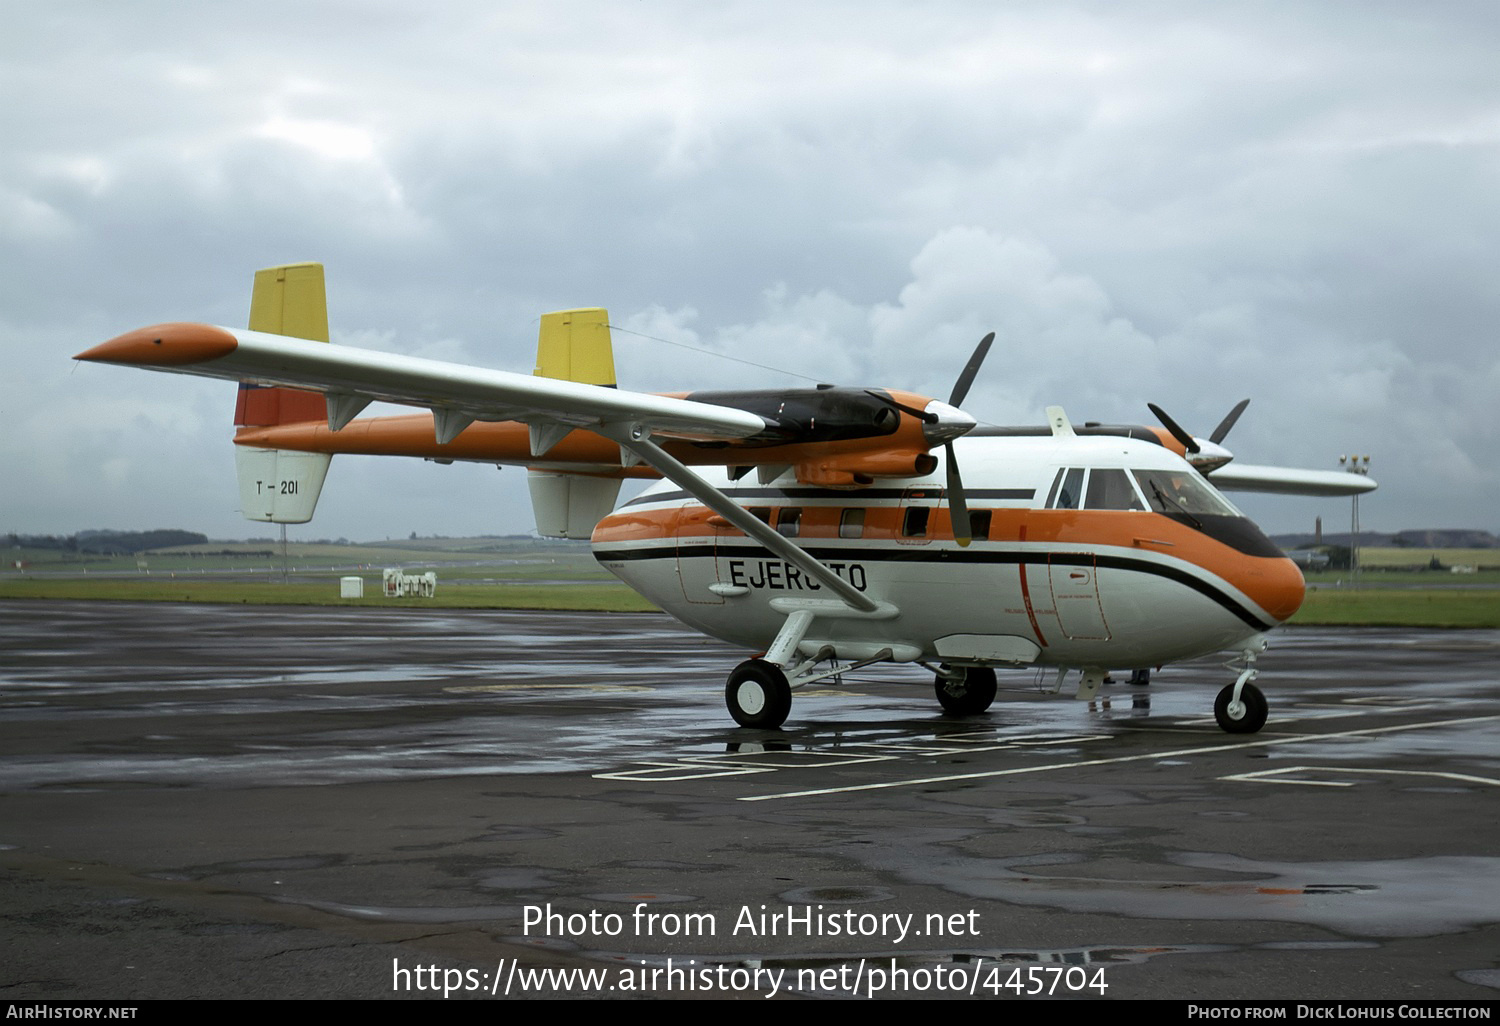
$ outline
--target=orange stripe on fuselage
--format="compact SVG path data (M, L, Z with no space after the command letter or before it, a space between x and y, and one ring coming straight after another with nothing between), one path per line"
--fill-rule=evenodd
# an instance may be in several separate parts
M973 541L974 546L1025 542L1030 546L1058 546L1069 551L1131 550L1168 556L1199 567L1238 588L1270 616L1282 622L1299 609L1305 588L1299 571L1289 559L1247 555L1168 517L1150 512L1053 510L994 508L989 539ZM745 537L705 507L690 505L651 509L625 509L602 520L593 536L595 544L660 541L697 537ZM864 531L859 539L843 539L850 546L861 543L898 544L901 549L953 540L948 506L935 506L924 537L903 537L904 506L866 505ZM798 506L794 501L782 500L776 506L803 509L796 542L804 544L839 538L840 505Z

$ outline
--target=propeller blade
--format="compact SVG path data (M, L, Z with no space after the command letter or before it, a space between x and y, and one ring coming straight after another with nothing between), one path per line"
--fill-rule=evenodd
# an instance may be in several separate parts
M953 531L957 544L961 547L966 547L972 542L972 528L964 490L953 446L950 442L945 444L947 483L947 495Z
M1220 444L1233 427L1250 402L1248 398L1238 403L1211 434L1209 440L1216 444Z
M982 365L995 338L995 332L989 332L980 342L961 373L955 385L948 404L955 407L961 407L979 370Z
M1198 442L1179 425L1162 409L1153 403L1147 403L1148 407L1174 438L1182 444L1189 453L1197 453L1200 449Z

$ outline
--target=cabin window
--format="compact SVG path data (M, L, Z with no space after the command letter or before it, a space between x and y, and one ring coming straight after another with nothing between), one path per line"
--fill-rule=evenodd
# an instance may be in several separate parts
M1091 510L1140 510L1144 508L1125 471L1117 469L1093 469L1089 477L1085 507Z
M1080 468L1065 468L1060 470L1049 494L1048 507L1056 509L1078 509L1083 493L1084 470Z
M800 533L800 526L803 510L799 508L785 508L780 510L777 521L777 531L785 537L797 537Z
M971 535L974 540L984 541L989 540L993 510L972 510L969 514Z
M852 508L844 509L841 513L839 528L839 538L859 538L863 536L866 509L860 508Z
M747 507L748 512L757 519L761 521L769 526L771 522L771 509L768 507Z
M903 521L902 533L903 537L926 537L931 509L926 506L907 506Z

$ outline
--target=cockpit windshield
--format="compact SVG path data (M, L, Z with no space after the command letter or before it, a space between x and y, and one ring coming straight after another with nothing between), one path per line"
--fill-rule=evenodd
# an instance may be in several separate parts
M1132 470L1133 474L1151 509L1156 512L1170 514L1242 516L1240 512L1193 473L1186 471L1152 470Z

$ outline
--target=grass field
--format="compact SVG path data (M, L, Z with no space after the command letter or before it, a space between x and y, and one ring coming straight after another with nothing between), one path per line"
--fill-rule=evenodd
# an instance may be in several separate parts
M650 611L656 608L622 584L605 582L556 585L519 582L444 587L441 580L435 597L390 599L381 596L379 580L366 580L366 596L359 599L340 599L337 581L332 578L297 580L285 584L278 580L226 580L162 576L147 578L0 578L0 598L63 599L389 607L484 608L629 612Z
M284 572L279 543L218 543L158 550L133 556L83 556L50 550L12 550L10 570L0 575L0 598L32 598L280 604L621 611L647 611L655 608L599 567L585 545L520 539L434 539L366 545L288 544ZM381 569L396 565L416 574L432 569L440 578L434 598L386 599L381 593ZM346 576L363 577L366 596L360 600L339 598L339 578Z
M656 608L598 567L586 545L511 539L438 539L388 542L375 545L293 544L288 547L285 581L279 547L268 543L210 543L195 550L167 549L139 556L83 557L50 550L12 550L10 566L0 576L0 598L74 599L273 604L616 611L648 611ZM1361 589L1349 589L1346 572L1310 573L1306 602L1291 622L1301 625L1460 627L1500 627L1500 568L1459 575L1443 571L1382 569L1370 553L1403 553L1410 560L1413 550L1365 550ZM414 573L432 569L439 577L435 598L387 599L380 594L380 568L399 565ZM1444 566L1472 560L1468 565L1493 566L1491 550L1439 550ZM364 578L366 598L340 599L338 579L352 574Z
M1488 628L1500 627L1500 588L1362 588L1358 590L1327 588L1309 588L1302 608L1289 622L1300 625L1449 627Z
M1437 559L1445 569L1457 566L1471 566L1483 569L1500 570L1500 549L1488 548L1457 548L1447 549L1380 547L1360 547L1359 558L1362 566L1369 569L1425 568L1433 558Z

